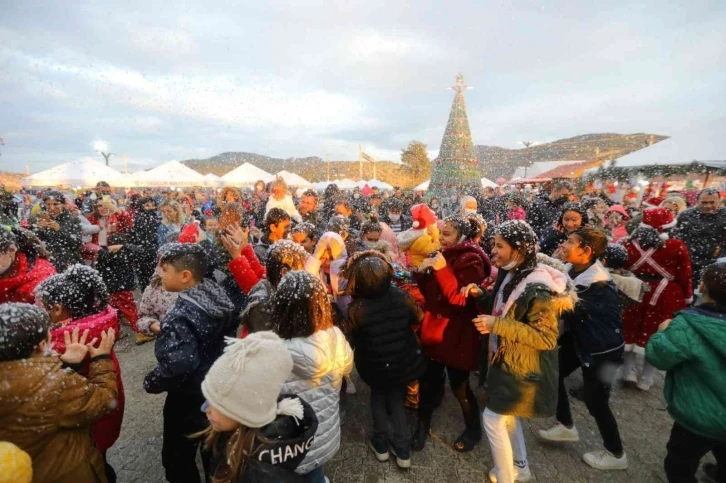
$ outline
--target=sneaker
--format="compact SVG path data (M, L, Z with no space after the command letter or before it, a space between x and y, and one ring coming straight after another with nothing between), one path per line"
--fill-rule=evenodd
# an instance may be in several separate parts
M396 463L399 468L403 469L407 469L411 467L410 450L408 455L404 455L402 452L400 457L392 446L391 446L390 450L392 454L396 457Z
M346 389L346 394L349 395L353 395L357 394L357 390L350 376L345 376L346 384L347 384Z
M627 456L624 454L619 458L615 457L613 454L606 450L593 451L595 452L585 453L582 457L585 463L596 469L603 470L623 470L628 468Z
M386 444L375 444L372 440L369 443L370 450L371 449L379 462L384 462L389 460L389 450Z
M530 470L528 466L523 469L521 469L515 466L514 469L514 482L526 482L531 481L533 477ZM494 468L489 473L489 478L491 483L497 483L497 478Z
M646 392L650 390L653 384L653 380L649 379L641 378L641 380L637 382L636 387L641 390Z
M559 422L557 425L547 430L540 430L538 431L540 438L548 441L559 442L576 442L580 440L578 431L576 427L568 428Z
M330 481L328 477L326 475L324 478L324 482L326 483L330 483Z
M638 383L638 371L636 367L635 366L631 366L630 368L626 370L623 379L624 383L625 382L636 384Z

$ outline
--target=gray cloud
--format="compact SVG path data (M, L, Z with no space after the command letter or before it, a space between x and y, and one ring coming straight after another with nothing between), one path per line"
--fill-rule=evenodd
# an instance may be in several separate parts
M89 143L98 138L106 139L114 152L126 154L132 170L174 159L205 157L227 150L244 150L282 157L332 154L335 159L354 159L359 142L382 158L393 158L409 140L420 139L437 151L453 95L445 90L460 70L474 89L466 94L474 142L514 147L520 139L550 140L587 132L624 132L649 131L670 134L692 123L717 117L726 103L723 87L726 75L726 7L700 0L665 7L659 2L613 2L590 6L583 2L514 2L515 6L477 2L363 2L277 1L231 6L191 0L178 5L133 0L125 2L50 3L29 1L4 6L0 27L0 133L5 140L0 163L1 169L37 170L92 153Z

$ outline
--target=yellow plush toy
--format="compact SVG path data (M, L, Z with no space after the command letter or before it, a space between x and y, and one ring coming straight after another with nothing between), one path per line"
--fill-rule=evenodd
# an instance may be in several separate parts
M15 445L9 442L0 442L0 483L31 483L33 476L32 461L30 456L24 451Z
M411 266L418 267L432 252L436 251L440 248L439 239L439 231L436 225L437 219L436 214L424 203L412 206L410 210L413 220L413 227L397 235L397 242L400 252L409 252L411 261Z

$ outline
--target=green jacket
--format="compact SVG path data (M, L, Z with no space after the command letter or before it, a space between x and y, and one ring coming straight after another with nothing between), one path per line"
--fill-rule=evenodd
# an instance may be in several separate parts
M679 312L666 329L653 335L646 347L646 358L654 366L667 372L664 390L664 395L670 415L681 425L690 431L706 438L722 441L726 441L726 312L717 310L713 304L705 304L698 307Z
M490 361L486 380L487 392L487 407L495 413L528 418L553 416L555 412L558 398L558 358L557 347L559 318L562 313L573 308L577 298L567 276L560 272L541 265L514 289L509 298L514 301L505 305L505 315L497 319L491 333L498 337L498 346ZM489 295L488 300L480 300L490 314L493 297Z

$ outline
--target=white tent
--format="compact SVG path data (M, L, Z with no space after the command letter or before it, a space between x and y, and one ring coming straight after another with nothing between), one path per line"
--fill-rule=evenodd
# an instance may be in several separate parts
M350 190L356 188L358 185L358 183L348 178L336 181L333 182L342 190Z
M323 181L319 182L313 183L313 187L318 191L324 191L329 185L334 183L334 181Z
M518 179L527 179L535 177L541 174L561 166L572 164L580 163L584 162L581 160L575 160L571 161L550 161L536 162L528 167L518 167L511 178L513 180Z
M115 187L127 187L133 185L130 177L115 170L89 157L85 157L78 160L73 161L45 170L22 179L23 186L28 187L93 187L100 181L105 181Z
M376 179L372 179L368 181L360 181L357 185L362 188L367 184L371 188L376 187L382 190L392 190L393 186L380 180Z
M726 162L726 116L713 121L699 124L675 134L671 137L646 148L633 152L618 159L615 164L616 167L632 168L659 165L683 165L698 162L706 164L710 162Z
M428 190L430 184L430 180L426 180L413 188L413 191L424 191ZM481 177L481 183L482 187L491 187L495 188L499 186L494 182L485 177Z
M275 179L275 176L255 166L248 162L245 162L244 164L227 173L221 178L224 184L230 186L253 186L257 181L261 180L266 183L267 183Z
M293 173L284 170L277 173L276 175L282 178L286 183L290 187L313 187L313 184L304 178L294 173Z
M184 165L177 161L171 161L149 170L139 173L134 176L137 185L144 187L160 187L204 186L206 180L202 174Z
M205 182L205 186L215 188L223 186L223 182L222 178L212 173L208 173L207 175L204 175Z

